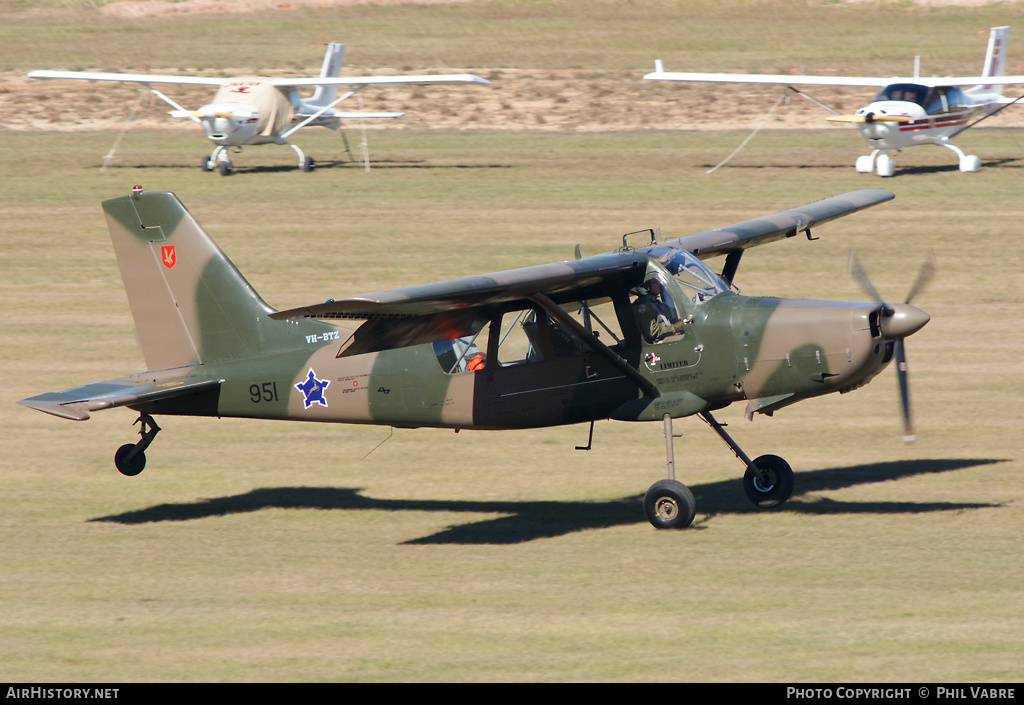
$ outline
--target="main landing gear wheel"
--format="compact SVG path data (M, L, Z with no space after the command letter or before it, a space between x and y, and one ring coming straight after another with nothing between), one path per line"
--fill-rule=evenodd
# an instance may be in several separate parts
M644 500L644 510L647 518L654 527L659 529L686 528L692 523L696 512L696 505L694 497L690 489L676 480L664 479L653 484L646 493Z
M311 157L305 157L302 161L300 165L301 171L306 172L312 172L315 168L315 160Z
M132 455L132 451L136 449L136 444L129 443L121 446L116 452L114 458L115 465L119 472L126 476L136 476L142 472L146 464L146 457L144 452L140 451Z
M214 168L214 162L208 157L203 157L200 166L202 171L207 172L211 172Z
M233 170L232 163L227 160L222 160L218 162L218 167L219 173L223 176L227 176L231 174Z
M794 487L793 471L785 460L775 455L764 455L755 459L753 463L761 473L756 473L748 466L743 478L743 486L748 499L760 508L770 508L778 506L784 503L791 497Z

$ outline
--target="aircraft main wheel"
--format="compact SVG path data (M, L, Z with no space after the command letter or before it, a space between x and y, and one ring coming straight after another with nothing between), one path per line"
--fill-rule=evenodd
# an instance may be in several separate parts
M232 165L230 161L218 161L218 167L219 171L222 176L227 176L231 174L233 170Z
M305 157L300 166L300 169L305 172L312 172L315 168L315 160L311 157Z
M857 158L855 165L855 168L858 173L870 173L873 171L874 163L874 159L869 155L865 155Z
M959 169L962 172L977 172L980 168L980 159L974 155L968 155L960 162Z
M644 499L644 509L646 517L653 526L658 529L683 528L689 527L695 517L696 509L695 499L690 489L678 481L666 479L654 483L647 492Z
M116 452L114 458L116 468L124 475L129 476L135 476L141 473L145 467L146 463L146 458L144 452L137 453L134 457L129 460L128 456L135 447L135 444L130 443L121 446Z
M213 170L213 164L212 160L208 157L203 157L200 166L202 171L209 172Z
M882 177L892 177L895 172L895 162L889 157L883 154L878 157L876 161L876 166L877 174Z
M757 458L752 462L763 472L760 478L749 468L744 472L743 485L747 498L760 508L770 508L778 506L784 503L791 497L794 487L793 471L785 460L775 455L764 455Z

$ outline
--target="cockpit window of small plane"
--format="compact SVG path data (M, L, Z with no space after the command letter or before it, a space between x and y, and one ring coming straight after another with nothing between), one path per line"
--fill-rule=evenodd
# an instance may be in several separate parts
M448 374L470 371L475 371L483 368L486 358L487 334L487 325L475 336L462 337L450 340L438 341L433 343L433 350L443 371Z
M647 343L654 343L684 332L678 305L671 293L674 287L668 284L661 273L649 271L647 279L634 290L636 296L632 303L633 315L642 336Z
M928 87L918 84L892 84L883 88L874 99L874 102L885 101L902 101L915 103L924 107L928 96Z
M959 87L951 86L932 87L927 100L926 113L931 114L950 112L963 107L967 104L966 96Z
M682 250L671 248L661 248L652 252L652 256L662 264L680 285L683 291L690 299L694 303L700 304L718 294L729 290L729 286L721 276L715 273L699 259L690 253Z

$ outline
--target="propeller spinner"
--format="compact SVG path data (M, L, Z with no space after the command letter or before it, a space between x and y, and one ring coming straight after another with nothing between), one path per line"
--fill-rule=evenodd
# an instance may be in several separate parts
M849 266L849 271L864 291L879 305L879 326L885 338L894 340L894 351L904 424L903 440L909 443L917 439L913 429L909 396L908 368L904 343L904 339L924 327L930 321L930 316L920 309L910 304L911 300L923 290L934 276L937 267L933 254L923 265L904 302L895 304L885 302L870 279L855 253L851 251Z

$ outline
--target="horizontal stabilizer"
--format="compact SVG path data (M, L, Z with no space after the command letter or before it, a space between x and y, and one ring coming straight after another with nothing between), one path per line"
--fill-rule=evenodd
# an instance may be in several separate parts
M90 418L90 412L138 403L161 401L218 387L221 380L204 380L200 381L173 379L155 382L153 372L102 382L91 383L59 392L47 393L22 400L16 403L54 415L73 420L86 420Z
M352 111L348 112L339 112L332 115L336 117L344 119L376 119L399 118L404 116L405 112L365 112Z

